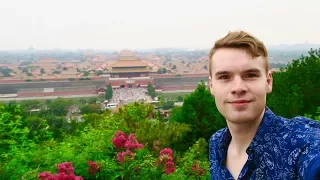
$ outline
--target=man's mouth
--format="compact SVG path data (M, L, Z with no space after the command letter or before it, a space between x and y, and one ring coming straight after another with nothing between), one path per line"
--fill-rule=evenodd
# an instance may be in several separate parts
M234 104L244 104L252 102L249 100L234 100L236 101L232 101L229 103Z

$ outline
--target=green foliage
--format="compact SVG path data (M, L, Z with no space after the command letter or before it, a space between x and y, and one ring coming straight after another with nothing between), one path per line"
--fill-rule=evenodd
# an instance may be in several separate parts
M108 110L101 112L97 103L99 99L95 97L88 100L80 99L79 102L83 116L79 119L68 118L74 116L71 111L77 104L69 99L60 98L44 102L34 100L21 102L19 106L14 100L6 105L0 105L0 179L37 179L38 173L46 171L53 173L57 172L56 164L71 161L75 169L75 174L86 179L149 179L209 179L208 144L208 138L217 130L226 126L225 121L216 108L214 100L208 88L201 82L195 91L184 98L179 97L178 101L184 101L183 107L175 107L171 109L169 122L161 117L151 104L136 103L128 104L113 111ZM273 91L268 97L268 106L277 114L289 117L299 114L303 114L307 117L320 121L319 92L318 94L319 84L319 51L310 51L308 57L303 57L290 63L285 70L274 74L274 86ZM113 140L115 133L121 130L127 134L134 133L138 141L144 145L143 149L130 150L134 153L133 159L127 158L124 163L117 161L118 153L123 151L116 149ZM173 152L173 161L175 165L175 171L168 175L164 173L163 168L157 165L160 152L164 148L171 148ZM91 177L88 172L88 160L96 162L101 170ZM36 113L29 111L33 109L41 109ZM173 102L168 101L166 105L171 107ZM160 106L166 103L162 100Z
M112 87L110 83L107 85L107 86L105 94L105 99L110 100L112 99L113 93Z
M172 101L166 101L162 103L160 103L160 105L158 107L163 109L166 110L172 109L174 106L174 102Z
M308 113L310 114L316 111L317 106L319 105L320 99L319 88L320 90L320 82L318 78L320 75L320 51L311 49L308 56L302 56L298 59L294 60L290 63L287 66L282 72L274 73L273 78L274 79L273 92L269 95L267 103L270 108L277 114L286 117L290 118L299 115L303 115L303 113Z
M87 114L83 115L83 118L85 122L85 124L89 124L89 123L94 127L98 127L101 123L102 119L103 120L101 116L101 115L94 113L89 113L91 114Z
M163 69L158 69L157 73L159 74L163 74L167 73L167 69L165 68L161 68Z
M79 78L79 80L91 80L91 78L86 77L84 78Z
M23 127L23 113L20 106L18 105L12 105L6 106L2 104L0 104L0 140L1 138L0 145L0 160L6 159L10 159L10 153L7 152L17 147L18 146L24 146L26 141L28 140L27 137L29 133L29 129L27 127Z
M13 73L12 69L10 69L6 67L0 67L0 74L1 74L5 77L11 77L10 73Z
M124 106L125 107L119 109L119 113L115 115L116 117L117 118L123 120L123 123L124 121L126 127L130 130L133 131L139 128L139 123L145 121L148 117L152 117L153 115L153 106L150 104L144 104L135 102L135 103L128 104Z
M203 69L208 70L208 68L206 64L203 68Z
M211 135L216 131L226 126L226 123L224 119L218 111L215 105L215 103L210 91L206 86L203 81L202 81L194 92L186 96L182 108L175 108L170 115L170 121L173 122L185 123L190 125L193 131L189 133L186 137L186 141L183 145L182 149L186 149L193 144L200 138L204 138L208 140Z
M48 114L52 114L56 116L65 116L68 111L68 108L73 104L71 99L68 99L58 98L54 100L48 105Z
M81 114L98 113L102 112L101 111L101 105L99 104L89 104L82 106L80 110L81 112Z
M24 127L28 127L30 131L29 130L28 138L33 140L34 142L39 143L52 138L53 136L52 132L50 131L50 127L45 119L35 115L31 115L33 116L27 116L24 121Z
M98 76L103 75L103 71L97 71L96 74Z
M41 108L41 104L39 100L25 100L27 101L22 101L20 104L21 108L26 112L28 112L32 110L33 109L39 109Z
M198 163L198 166L203 169L204 174L204 178L205 177L209 179L210 174L209 173L209 164L207 160L208 157L206 156L208 149L208 144L204 138L200 138L193 146L189 148L189 149L183 156L180 161L182 162L182 168L185 174L195 178L198 177L199 179L199 173L193 171L191 167L196 163Z
M183 102L183 97L182 96L178 96L177 99L179 102Z
M156 95L155 90L152 84L149 82L148 84L147 91L148 89L148 93L153 99Z
M89 76L91 74L87 71L84 71L83 74L85 76Z
M135 129L134 133L135 133L140 142L144 143L146 147L152 151L157 152L163 148L167 147L174 146L175 143L180 142L181 142L186 133L190 132L191 131L190 126L186 124L182 124L174 122L169 124L164 122L158 121L152 121L149 120L139 123L139 129Z
M305 113L304 116L308 118L313 119L320 122L320 105L317 109L317 111L313 114L312 115Z
M97 103L97 101L100 99L97 97L92 97L88 99L88 103L90 104Z

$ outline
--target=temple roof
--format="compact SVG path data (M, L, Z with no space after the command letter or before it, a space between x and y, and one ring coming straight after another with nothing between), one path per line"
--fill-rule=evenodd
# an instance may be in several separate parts
M143 62L140 60L120 60L118 61L112 65L110 65L114 68L115 67L144 67L148 66L148 64Z
M151 71L146 68L140 68L138 69L115 69L117 70L112 69L114 70L107 72L111 74L114 73L128 73L137 72L141 73L144 72L142 73L149 72Z

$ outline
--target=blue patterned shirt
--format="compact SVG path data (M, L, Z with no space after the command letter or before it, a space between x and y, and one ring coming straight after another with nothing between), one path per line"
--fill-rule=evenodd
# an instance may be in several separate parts
M301 116L290 119L291 120L275 115L267 106L265 113L255 136L247 149L248 158L240 173L238 179L243 180L248 179L268 180L307 179L305 180L320 179L320 123L314 120L311 120ZM228 146L232 137L227 127L218 131L210 138L209 149L210 170L211 180L232 180L233 178L230 172L226 168L224 164L226 157Z

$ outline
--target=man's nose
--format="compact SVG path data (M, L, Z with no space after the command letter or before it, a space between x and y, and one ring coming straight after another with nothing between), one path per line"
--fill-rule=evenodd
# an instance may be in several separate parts
M241 77L236 77L233 79L232 86L232 91L231 89L232 94L237 95L243 94L247 92L248 90L247 86L246 85L246 84Z

